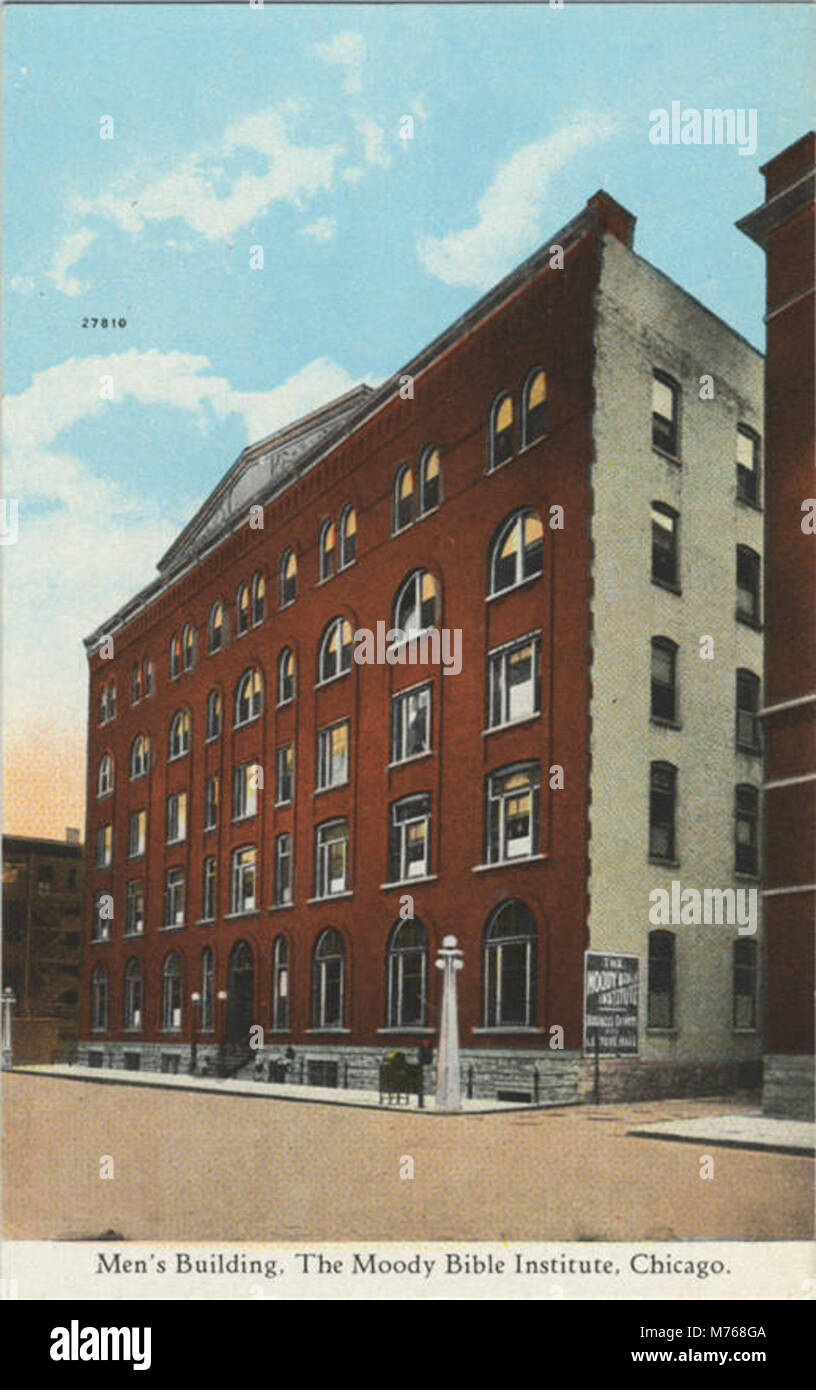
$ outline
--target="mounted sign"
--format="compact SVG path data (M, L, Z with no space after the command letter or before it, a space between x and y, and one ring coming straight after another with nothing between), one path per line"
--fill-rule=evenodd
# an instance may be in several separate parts
M617 1056L638 1054L639 982L640 957L600 952L586 951L585 959L584 1051L588 1053L596 1053Z

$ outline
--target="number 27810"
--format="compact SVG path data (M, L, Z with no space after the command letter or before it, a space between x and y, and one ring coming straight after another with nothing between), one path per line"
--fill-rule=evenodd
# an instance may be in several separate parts
M126 327L127 320L123 317L118 318L109 318L83 317L81 327L86 328L90 327L93 328L99 327L104 328L122 328Z

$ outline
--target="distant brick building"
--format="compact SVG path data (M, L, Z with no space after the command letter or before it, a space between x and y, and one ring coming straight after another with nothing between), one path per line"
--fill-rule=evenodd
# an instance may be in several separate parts
M13 990L16 1000L13 1015L13 1061L49 1061L56 1056L70 1056L77 1042L80 963L82 940L81 918L84 894L84 855L78 832L68 832L65 841L26 836L7 835L3 837L2 956L2 986Z
M734 925L651 927L649 892L673 885L758 885L760 750L756 725L761 671L761 355L632 250L634 218L603 192L542 248L379 389L360 388L244 451L159 564L159 577L87 639L90 682L88 833L90 858L81 1055L91 1063L178 1069L228 1051L239 1061L251 1026L263 1027L262 1064L292 1081L374 1087L384 1052L433 1044L438 1020L437 947L453 932L465 955L459 982L463 1067L473 1095L575 1099L588 1084L583 1031L584 951L627 953L640 959L639 1059L604 1063L607 1094L708 1089L744 1078L759 1059L760 932L748 940ZM461 634L461 671L449 674L417 636ZM373 664L356 661L355 632L372 632ZM700 634L710 634L716 659L701 659ZM717 384L713 396L699 391L704 373Z
M816 364L814 360L816 264L816 135L811 131L764 165L766 201L737 224L766 252L766 425L765 602L767 627L764 723L766 739L765 798L766 824L767 1003L763 1105L769 1113L813 1115L814 989L814 928L816 924L816 536L803 528L803 504L816 498L814 435Z

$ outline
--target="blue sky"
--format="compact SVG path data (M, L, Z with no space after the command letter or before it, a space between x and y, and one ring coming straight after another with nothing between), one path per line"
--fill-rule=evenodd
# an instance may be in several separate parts
M806 5L577 5L567 0L561 9L539 6L17 6L4 13L4 387L7 397L6 494L20 498L20 542L7 550L11 598L8 697L14 705L17 671L39 674L36 718L54 720L54 679L64 719L84 719L84 674L80 638L151 575L156 558L245 444L358 382L386 377L604 187L639 217L635 248L757 344L762 345L762 254L733 228L734 220L762 200L759 165L810 127L814 12ZM731 147L655 147L648 139L650 110L683 105L757 108L758 149L750 158ZM126 317L125 329L82 329L84 316ZM114 139L100 140L100 118L113 117ZM250 269L251 247L263 247L264 269ZM113 378L113 400L98 396L101 377ZM404 116L413 118L413 140L399 137Z

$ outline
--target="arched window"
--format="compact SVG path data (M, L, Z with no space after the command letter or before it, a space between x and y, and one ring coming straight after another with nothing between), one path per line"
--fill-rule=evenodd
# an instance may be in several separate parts
M650 766L649 841L649 858L673 862L675 858L675 827L677 770L675 766L666 762L654 761Z
M142 697L142 687L141 668L139 662L135 661L131 669L130 682L130 691L131 705L137 705Z
M208 620L208 652L211 654L223 649L225 632L223 603L219 599L211 607Z
M266 616L266 589L264 575L259 571L253 575L251 583L251 604L252 624L256 626L263 622Z
M396 534L412 523L414 515L414 488L413 471L409 464L404 464L397 470L394 486L393 519L393 533Z
M263 689L261 674L257 668L249 668L240 678L235 691L235 707L234 722L236 728L258 718L262 712Z
M541 369L534 369L528 376L523 392L522 429L522 443L525 448L544 435L546 428L547 396L547 381L545 372Z
M207 742L220 736L222 729L222 700L220 692L216 689L212 689L208 694L206 708L206 731L205 735Z
M648 939L648 974L647 1019L648 1026L654 1028L672 1028L674 1024L675 1000L675 937L673 932L659 929L650 932Z
M214 986L215 982L213 950L209 947L205 947L201 954L201 1003L200 1028L202 1032L212 1032L214 1027L214 999L215 995Z
M484 933L484 1020L486 1028L533 1027L536 1020L537 929L531 910L521 900L511 899L500 905L491 915Z
M170 1032L177 1032L181 1030L182 1018L182 977L180 956L174 951L164 961L162 972L162 1030Z
M183 664L185 672L189 672L193 670L195 665L196 651L196 641L195 630L191 625L187 624L183 629L182 638L182 644Z
M250 598L248 586L244 583L240 583L236 592L236 635L243 635L248 631L250 622Z
M673 723L677 718L677 644L669 638L661 636L651 638L651 670L650 711L652 719Z
M294 652L288 647L284 647L280 654L278 664L278 678L277 701L279 705L287 703L293 699L295 694L295 686L296 668Z
M139 734L135 738L131 747L130 764L130 773L131 779L136 779L146 775L149 769L150 744L148 739L145 735Z
M514 452L513 429L513 401L509 394L505 393L496 398L491 410L490 421L489 470L493 470L511 458Z
M652 582L674 588L679 586L679 552L678 548L679 514L671 507L660 501L652 501L651 507L652 544L651 573Z
M758 625L760 618L760 558L757 552L745 545L738 545L736 551L737 604L736 611L736 618L751 625Z
M91 1002L91 1027L94 1032L106 1032L108 1027L108 973L105 966L97 964L92 971L90 984Z
M439 600L438 589L435 578L426 570L416 570L404 581L397 592L392 611L392 626L397 629L409 640L435 626L438 618Z
M321 580L327 580L333 576L335 569L336 535L336 528L333 520L327 519L322 524L319 536L319 576Z
M281 608L287 606L295 601L297 594L297 558L293 549L286 549L281 556L279 572L279 603Z
M190 716L188 711L180 710L175 713L171 722L169 737L169 757L172 761L189 753L190 735Z
M289 1027L289 957L288 944L285 937L279 935L274 942L272 961L272 1030L278 1032L287 1031Z
M151 697L155 695L155 672L153 660L149 657L145 657L142 664L143 680L143 692L145 697Z
M392 1028L424 1027L427 1020L428 941L425 927L419 919L409 918L397 922L390 933L386 953L386 1026Z
M170 680L175 679L180 675L182 664L182 651L181 640L178 634L174 634L170 641L169 662L169 668Z
M142 1027L143 994L142 987L142 970L136 958L131 958L127 964L124 977L123 1022L126 1031L139 1031Z
M756 1028L757 1020L757 945L755 940L741 939L733 942L733 1027L738 1030L752 1030Z
M318 667L318 681L325 682L350 670L352 658L352 642L353 636L350 621L341 617L336 617L327 625L320 643Z
M350 505L346 505L341 513L339 527L340 544L339 559L339 567L344 568L352 563L356 557L357 535L357 528L356 509Z
M97 794L100 798L108 795L112 793L114 784L114 770L113 759L109 753L105 753L100 760L98 768L97 787Z
M437 447L429 447L424 451L420 464L420 481L419 514L424 515L438 507L441 499L441 472L440 453Z
M525 508L512 516L502 524L492 543L489 564L489 594L495 595L509 590L542 573L543 563L543 527L539 516L533 509Z
M321 1029L337 1029L343 1027L344 1015L345 960L345 946L340 933L333 928L327 928L319 936L314 949L312 1002L313 1016L313 1027Z
M753 785L738 785L735 792L735 873L754 876L759 873L759 846L758 831L759 797L758 789Z

